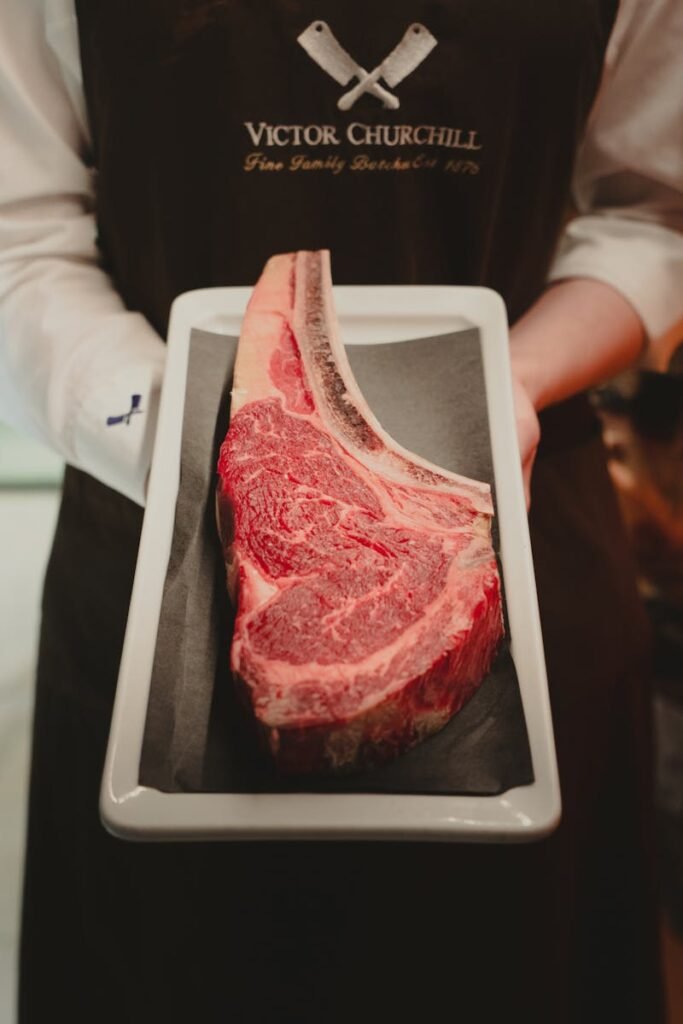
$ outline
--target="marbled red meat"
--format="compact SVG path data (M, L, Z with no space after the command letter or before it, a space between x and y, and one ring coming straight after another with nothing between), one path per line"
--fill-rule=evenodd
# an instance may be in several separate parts
M229 431L220 451L218 505L229 587L237 608L230 663L277 764L289 773L345 770L377 762L402 751L442 727L472 694L487 672L502 634L500 584L490 539L491 499L489 486L446 472L399 448L380 427L357 388L338 337L327 252L302 252L272 257L255 289L244 320L238 349Z

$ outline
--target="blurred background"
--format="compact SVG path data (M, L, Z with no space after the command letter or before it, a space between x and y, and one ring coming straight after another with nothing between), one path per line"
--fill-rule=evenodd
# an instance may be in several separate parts
M32 695L39 622L40 593L57 514L62 465L58 458L40 446L16 435L0 422L0 650L0 1024L15 1024L15 996L16 958L28 774Z
M683 1023L683 335L665 371L629 371L593 393L593 401L601 419L611 474L637 562L639 589L652 625L654 646L652 667L653 705L656 744L655 781L664 960L669 994L670 1023Z
M656 797L662 909L663 961L668 991L670 1024L683 1024L683 336L666 369L628 372L593 393L593 402L602 422L611 473L637 560L640 591L652 623L654 640L653 685L656 738ZM40 614L40 592L57 515L62 466L59 459L40 446L17 435L0 423L0 632L0 975L0 1024L15 1024L14 1010L16 962L30 740L32 692Z

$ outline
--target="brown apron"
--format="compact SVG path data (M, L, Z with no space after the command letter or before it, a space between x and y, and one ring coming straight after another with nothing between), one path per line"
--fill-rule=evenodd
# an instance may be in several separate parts
M531 525L564 800L563 822L551 839L525 847L352 843L128 844L108 837L98 820L97 799L142 515L128 500L70 468L46 583L35 721L21 966L20 1022L30 1024L63 1017L71 1021L331 1022L397 1019L556 1022L657 1022L661 1015L650 841L649 704L643 680L644 628L595 422L581 397L544 416L544 440L535 475ZM129 308L141 310L163 335L173 296L190 288L254 282L268 254L329 246L339 282L472 283L499 289L514 320L540 293L564 213L573 156L595 93L615 10L615 0L489 0L397 1L281 0L83 0L77 4L98 184L99 236L105 263ZM410 25L436 41L420 61L414 43L401 46L388 96L365 90L342 111L344 54L312 55L296 40L305 31L331 34L355 66L371 71L391 53Z

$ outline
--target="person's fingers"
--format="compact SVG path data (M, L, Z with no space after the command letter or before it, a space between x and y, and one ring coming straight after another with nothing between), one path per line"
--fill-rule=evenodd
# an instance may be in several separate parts
M531 502L531 479L535 460L537 445L524 461L522 467L524 489L527 511L529 510Z
M513 393L515 409L517 432L522 468L522 473L527 510L530 505L530 485L532 472L540 437L540 427L537 414L529 397L523 386L513 375Z

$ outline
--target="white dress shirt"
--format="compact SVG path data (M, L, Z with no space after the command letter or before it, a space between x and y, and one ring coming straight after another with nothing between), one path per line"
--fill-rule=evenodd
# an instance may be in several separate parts
M65 460L143 504L165 357L165 345L142 315L127 311L100 263L95 237L93 180L83 157L89 146L74 0L2 0L0 7L0 417L56 449ZM683 313L683 0L622 0L606 59L603 79L574 172L574 198L578 215L566 227L548 280L586 276L609 283L625 296L639 313L653 348ZM106 419L128 413L133 395L139 395L140 413L109 427Z

